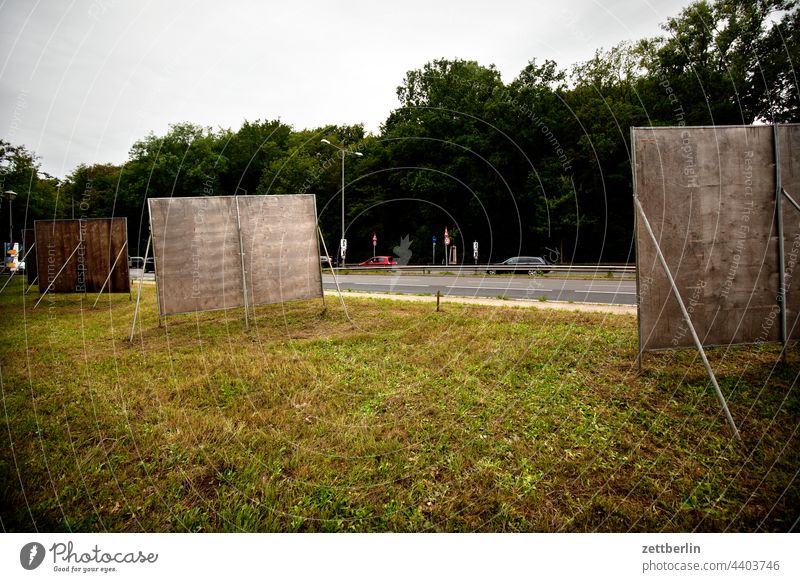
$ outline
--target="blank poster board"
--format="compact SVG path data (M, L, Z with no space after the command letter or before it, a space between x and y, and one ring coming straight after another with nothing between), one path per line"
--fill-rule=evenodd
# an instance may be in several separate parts
M314 195L296 195L188 197L182 198L153 198L148 200L155 262L160 316L241 307L245 306L243 286L247 284L247 305L256 305L322 297L322 280L317 234L316 204Z
M34 222L36 258L39 290L43 294L52 282L50 293L99 293L114 266L104 291L112 293L130 293L130 283L127 252L127 227L126 218L92 218L90 219L38 220Z
M773 126L723 126L713 127L632 128L634 159L634 187L702 343L711 346L776 341L780 340L779 261L776 214L776 186ZM636 236L639 331L640 351L695 346L647 232L637 212ZM787 325L789 339L800 337L797 318L800 311L800 214L787 200L782 200L786 273ZM779 126L782 186L796 201L800 192L800 125Z

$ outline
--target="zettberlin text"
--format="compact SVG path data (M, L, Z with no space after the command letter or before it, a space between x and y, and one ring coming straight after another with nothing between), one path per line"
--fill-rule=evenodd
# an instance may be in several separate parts
M663 554L665 553L670 554L674 553L679 554L690 554L701 553L701 549L699 545L694 545L687 543L680 545L675 545L664 543L665 544L651 545L642 545L642 553L645 554L650 553Z

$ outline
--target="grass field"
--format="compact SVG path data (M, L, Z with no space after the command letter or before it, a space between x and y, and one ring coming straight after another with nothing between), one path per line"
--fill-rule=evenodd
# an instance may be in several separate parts
M708 353L744 439L733 442L705 373L693 350L647 356L641 376L636 369L636 319L625 316L445 304L440 314L430 304L349 298L352 326L331 299L324 314L319 300L260 307L245 332L241 310L172 317L158 328L153 286L144 287L142 327L133 346L127 341L134 304L120 294L89 310L93 298L59 295L31 310L37 294L23 298L19 283L0 295L2 329L0 350L3 427L0 436L0 518L6 531L789 531L800 516L798 351L792 347L786 365L780 363L776 345L712 350Z

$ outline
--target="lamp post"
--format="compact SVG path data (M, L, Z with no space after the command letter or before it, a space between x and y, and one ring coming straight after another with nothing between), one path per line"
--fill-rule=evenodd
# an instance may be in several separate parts
M325 139L321 139L321 143L331 146L338 150L341 154L341 180L342 184L341 188L342 194L341 221L341 228L340 251L339 256L340 266L344 267L344 255L346 251L346 247L344 246L345 234L345 200L344 196L345 188L345 156L348 154L354 155L359 157L363 157L363 153L359 152L350 151L342 147L336 145Z
M16 192L10 190L6 190L2 195L8 200L9 212L9 242L13 242L13 234L12 201L16 198L17 194Z

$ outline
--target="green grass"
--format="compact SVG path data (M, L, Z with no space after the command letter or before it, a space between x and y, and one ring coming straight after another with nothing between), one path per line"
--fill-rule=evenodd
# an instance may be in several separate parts
M774 345L710 351L710 358L743 436L742 444L733 443L701 365L692 350L647 356L645 373L637 375L635 318L626 316L445 304L439 314L431 304L348 298L353 327L344 318L338 300L328 299L324 313L319 300L259 307L245 332L241 310L172 317L159 329L152 286L144 287L141 328L133 345L127 342L133 307L126 295L102 300L97 310L88 309L95 297L55 296L31 311L36 295L22 299L21 286L12 284L0 298L2 329L0 348L3 429L0 438L0 518L5 531L788 531L797 518L800 501L798 441L797 351L791 349L788 366L781 365Z

